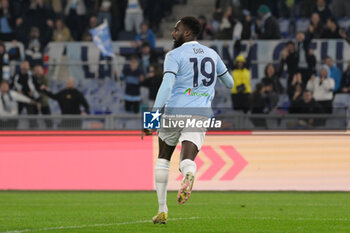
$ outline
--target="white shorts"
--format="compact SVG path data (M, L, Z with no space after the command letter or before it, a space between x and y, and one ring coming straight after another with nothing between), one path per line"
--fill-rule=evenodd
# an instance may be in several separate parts
M197 146L198 152L200 149L204 142L204 138L207 130L205 127L195 128L186 128L175 127L171 128L163 128L159 130L158 131L158 135L160 139L170 146L176 146L178 142L189 141L193 143ZM172 117L164 117L164 119L172 119L185 120L189 118L187 117L180 117L176 118ZM198 120L202 120L203 121L208 119L207 117L197 116L193 117Z
M203 145L206 132L207 131L200 132L196 132L176 131L173 130L168 132L167 132L163 130L158 133L159 138L163 141L168 145L171 146L175 146L179 143L177 142L189 141L193 143L197 146L198 151L200 150L202 145Z

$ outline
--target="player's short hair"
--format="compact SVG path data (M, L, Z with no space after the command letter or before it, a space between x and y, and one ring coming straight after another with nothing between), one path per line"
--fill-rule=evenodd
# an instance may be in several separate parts
M191 30L192 33L194 37L197 37L200 33L202 28L201 24L197 18L190 16L188 16L181 18L181 20L180 20L184 26Z

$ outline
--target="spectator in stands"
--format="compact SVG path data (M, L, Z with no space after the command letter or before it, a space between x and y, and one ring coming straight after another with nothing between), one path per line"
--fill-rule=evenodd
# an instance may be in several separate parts
M318 39L323 35L323 31L324 29L323 25L321 21L318 13L314 12L311 16L310 21L309 30L313 32L313 38ZM310 28L311 25L312 28Z
M35 87L31 71L30 70L30 66L28 61L23 61L20 66L20 72L16 74L15 75L13 79L13 85L15 90L31 99L37 100L41 97L38 91ZM35 114L35 110L33 106L25 103L20 103L18 106L18 113L21 114L24 108L25 110L26 108L27 114Z
M282 70L277 73L276 70L275 66L273 64L269 63L265 68L264 74L265 72L265 76L262 80L262 84L265 86L269 85L273 85L272 86L273 91L279 94L282 94L283 92L283 88L281 84L279 78L280 80L281 72Z
M13 11L10 8L9 1L7 0L1 0L0 3L0 40L5 41L10 41L14 39L14 38L15 16Z
M261 114L266 113L268 112L267 107L267 102L265 94L265 86L261 83L257 83L255 87L255 89L252 95L251 109L251 113L254 114ZM266 127L266 120L261 118L251 118L253 124L257 127Z
M227 12L225 11L229 8L232 8L233 7L232 2L231 0L216 0L215 4L216 12L222 13Z
M332 0L332 10L334 17L338 19L345 16L346 17L350 17L350 1L342 0Z
M301 100L300 98L293 100L289 109L289 113L296 114L319 114L324 112L322 106L318 103L315 100L312 96L312 92L311 92L307 90L303 92ZM313 119L314 118L304 118L298 120L297 127L311 127L320 125L322 121Z
M5 44L4 43L0 41L0 82L3 80L10 81L10 68L9 63L11 60L15 60L19 58L20 57L20 53L19 49L17 45L17 41L14 41L13 44L14 46L13 53L8 53L6 50Z
M140 33L137 34L135 38L135 41L138 46L142 45L143 42L147 42L150 44L151 48L155 48L156 42L156 37L152 30L150 29L148 24L146 22L142 22L140 25Z
M125 20L125 30L130 32L132 31L136 31L137 35L141 33L140 26L143 21L144 21L143 16L143 11L140 4L139 0L128 0L128 4L126 9Z
M214 36L214 30L212 26L207 22L207 18L203 15L200 15L198 18L199 22L201 23L202 27L201 33L198 35L197 39L200 40L209 40L213 38Z
M311 77L312 74L316 74L316 66L317 60L315 54L314 56L314 51L311 47L310 49L309 47L307 57L308 69L308 73Z
M69 29L64 23L62 19L57 19L55 23L55 29L53 35L53 41L60 42L68 41L72 41L72 39L71 34Z
M86 24L85 22L85 18L87 13L87 9L84 0L67 0L67 2L65 8L64 13L66 17L66 24L69 28L73 38L76 41L80 40L82 36L82 34Z
M144 81L141 82L141 85L144 86L148 87L149 93L149 97L148 95L149 100L148 103L148 107L152 108L154 104L155 99L157 95L158 90L162 82L162 69L156 62L149 67L149 70L146 76L145 77Z
M148 70L151 64L158 63L158 54L153 50L148 42L143 42L141 46L141 50L139 54L141 60L141 64L140 64L144 75L145 75L150 71Z
M340 70L339 70L335 64L333 64L333 59L329 56L327 56L325 60L325 65L329 68L328 77L333 79L335 83L334 92L338 92L340 90L342 74Z
M219 27L219 31L217 32L216 39L225 40L230 40L232 39L234 20L233 22L232 11L232 7L228 7L224 13L221 19Z
M43 37L46 36L46 31L51 29L53 26L54 13L50 7L48 6L50 5L45 4L43 0L30 0L30 2L28 10L24 12L24 13L21 17L17 19L17 21L19 25L18 26L22 25L23 32L21 33L28 34L28 30L31 30L32 27L36 27L41 33ZM52 36L52 35L46 39L47 41L51 40Z
M62 114L77 115L85 115L90 112L89 111L89 105L86 100L84 96L80 91L75 88L75 84L74 79L75 78L69 77L66 82L66 86L67 87L55 94L51 92L50 91L48 87L44 85L41 86L41 90L42 90L51 98L57 101L58 101L60 108ZM84 109L84 111L81 111L80 107L82 106Z
M243 16L240 21L236 20L235 21L234 27L233 30L233 38L235 46L234 49L238 51L238 54L240 51L240 44L241 40L246 40L251 39L252 34L251 30L252 24L252 20L250 14L251 13L247 10L243 10Z
M313 75L310 79L307 84L307 90L311 91L312 93L313 98L321 105L325 113L332 113L332 108L333 92L335 85L334 81L332 78L328 78L329 69L328 66L324 65L321 67L320 77L316 77Z
M309 33L305 34L304 32L297 32L296 39L296 47L298 66L298 71L302 74L303 82L304 83L306 83L310 77L315 64L313 63L314 61L311 53L311 58L309 49L311 41L313 34Z
M63 17L63 8L64 4L63 2L65 1L57 0L51 0L48 2L51 2L52 9L56 16L61 17Z
M243 17L241 21L240 22L242 25L241 37L239 38L242 40L247 40L251 39L252 35L252 31L251 30L253 22L252 19L250 11L246 10L243 10ZM235 27L236 29L236 26Z
M156 32L160 28L159 25L164 15L165 17L164 7L163 9L164 4L162 0L143 0L142 3L143 1L142 7L143 5L144 20L148 22L149 22L149 27ZM168 2L172 5L172 3L173 1ZM168 15L169 17L171 16L169 15Z
M288 41L286 44L284 49L282 50L281 57L280 66L282 70L285 64L287 65L288 80L287 84L289 85L295 73L297 72L298 68L298 55L295 47L296 47L293 41Z
M51 113L48 101L48 97L46 94L41 88L42 85L47 86L48 86L48 79L45 77L43 67L40 65L36 65L33 70L34 70L33 78L33 82L35 86L35 89L38 90L40 97L38 100L38 101L40 104L40 109L38 109L42 115L50 115Z
M295 2L296 6L296 11L293 12L298 14L295 15L298 17L306 18L311 16L315 9L315 0L297 0L297 2Z
M268 83L264 85L265 93L267 101L267 108L268 112L272 111L277 106L278 100L278 93L274 91L273 87L274 88L272 83Z
M246 60L243 55L238 55L235 61L235 68L233 69L232 76L234 80L234 86L232 90L232 96L231 94L233 106L234 111L235 110L243 110L246 114L250 108L251 83L251 74L249 70L245 67Z
M303 89L303 88L301 84L297 84L294 86L294 90L293 97L292 96L291 101L300 101L302 99Z
M252 104L251 113L253 114L260 113L260 114L264 113L268 113L273 110L276 106L278 101L278 95L273 89L273 84L271 83L266 84L266 85L262 83L258 83L254 92L252 96ZM255 126L266 126L265 119L259 119L253 118L252 120Z
M2 80L0 86L0 115L2 118L0 121L0 128L3 129L16 129L18 122L17 120L9 120L4 117L8 116L17 116L18 114L18 103L31 105L33 106L37 103L33 101L33 100L18 92L13 90L10 90L8 81Z
M132 111L130 112L138 113L139 111L139 107L141 99L140 92L140 84L143 80L144 78L139 63L139 58L136 56L132 56L130 59L130 65L125 65L123 69L121 77L123 81L124 79L126 84L125 91L125 110L129 112Z
M106 19L108 23L109 26L111 26L112 22L112 14L111 16L112 4L116 1L108 0L98 0L96 1L95 2L95 9L97 9L97 14L98 22L99 24L103 23L104 19Z
M285 64L287 64L288 76L288 80L287 82L288 90L291 83L295 73L300 72L302 76L302 83L304 88L307 82L314 70L316 63L315 57L313 54L313 50L309 49L312 37L312 33L307 33L306 35L302 32L298 32L296 36L296 41L295 45L292 41L287 42L285 49L282 51L281 68L282 69Z
M317 2L314 11L315 12L319 14L321 21L324 24L326 24L328 18L332 17L332 15L330 9L329 9L325 0L317 0Z
M321 38L334 39L341 39L340 33L339 32L339 28L335 19L333 18L328 18L326 26L321 35Z
M107 20L111 29L111 35L113 40L117 40L119 33L124 27L124 21L126 8L128 4L128 0L117 0L119 1L111 0L95 0L94 3L95 3L94 8L94 12L98 17L98 22L100 23L103 21L103 17L107 17ZM111 19L111 21L108 20L109 16L107 15L110 15ZM108 7L109 3L107 2L110 2L110 7ZM104 9L100 10L101 6Z
M264 5L260 5L258 12L260 18L261 19L256 21L257 25L256 26L256 32L258 36L259 39L279 39L281 38L279 26L277 21L275 17L273 17L268 6Z
M61 113L64 115L85 115L89 113L89 105L86 100L84 96L80 91L75 88L74 79L71 77L69 77L66 82L66 86L67 87L55 94L51 92L47 86L43 85L41 86L41 90L43 90L47 96L57 101L60 107ZM81 120L77 119L64 119L59 126L61 128L67 128L71 129L75 128L77 129L81 129L82 124ZM83 107L85 111L81 111L81 107Z
M31 66L40 65L43 63L43 54L46 43L45 41L41 39L39 29L35 27L34 26L31 30L30 34L30 38L25 50L26 60L28 60ZM51 37L52 39L52 34Z
M96 16L94 15L92 15L89 19L89 24L87 28L85 30L83 34L82 39L84 41L92 41L92 37L89 31L94 28L98 26L98 20Z
M305 85L303 85L302 78L302 76L300 72L296 73L293 76L292 82L288 86L287 92L290 100L294 99L295 94L298 90L298 86L301 86L302 91L303 90Z
M341 82L341 92L346 93L350 93L350 63L349 63L346 70L344 71Z
M350 37L345 30L346 29L340 29L339 32L340 37L346 40L349 45L350 43Z

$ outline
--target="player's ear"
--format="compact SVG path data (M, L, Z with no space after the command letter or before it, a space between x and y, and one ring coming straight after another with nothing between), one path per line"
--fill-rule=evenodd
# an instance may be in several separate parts
M190 31L192 30L185 30L184 32L184 36L187 37L191 37L192 32Z

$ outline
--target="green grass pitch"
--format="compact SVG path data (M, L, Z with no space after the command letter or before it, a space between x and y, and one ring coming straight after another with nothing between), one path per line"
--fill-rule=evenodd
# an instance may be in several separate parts
M201 232L235 233L239 232L266 232L270 233L293 232L317 232L334 233L350 232L350 193L334 192L234 192L204 192L194 191L189 201L181 206L176 203L176 192L168 192L169 219L167 225L154 225L151 221L157 210L156 192L31 192L1 191L0 196L0 232L16 233L29 232L85 233L92 232L100 233L123 232L131 233L138 232L150 233L155 232Z

